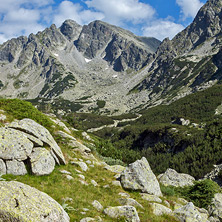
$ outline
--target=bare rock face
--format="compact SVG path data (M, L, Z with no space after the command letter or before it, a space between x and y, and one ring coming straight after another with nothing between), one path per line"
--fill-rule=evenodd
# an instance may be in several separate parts
M195 178L187 174L179 173L177 173L174 169L170 169L169 167L165 173L158 176L159 182L166 186L173 186L178 187L189 186L193 185L193 183L195 180Z
M116 207L109 207L104 210L104 213L110 217L113 218L123 218L130 222L140 222L140 220L137 212L135 208L136 207L130 206L120 206Z
M31 167L32 173L35 175L46 175L51 174L55 167L55 161L50 152L44 148L40 147L41 148L34 148L33 151L29 157L30 157Z
M53 154L57 157L59 161L58 164L66 164L65 159L62 152L60 148L52 136L47 129L42 126L34 121L30 119L24 119L17 122L13 122L8 126L14 129L21 130L34 136L41 140L45 143L49 145L51 149Z
M27 156L31 154L33 146L33 144L23 133L18 131L14 129L2 128L0 128L0 158L6 160L14 160L12 159L21 160L19 161L27 159Z
M56 221L69 222L70 220L68 215L58 203L45 193L41 192L34 188L19 182L12 181L10 182L6 182L2 181L4 182L0 182L0 221L14 221L21 222L25 221L42 222L49 222Z
M158 196L162 196L162 195L159 184L156 177L153 173L150 167L148 162L144 156L141 160L137 160L137 161L131 164L122 172L121 177L120 177L123 188L131 190L135 190L150 194L152 194Z

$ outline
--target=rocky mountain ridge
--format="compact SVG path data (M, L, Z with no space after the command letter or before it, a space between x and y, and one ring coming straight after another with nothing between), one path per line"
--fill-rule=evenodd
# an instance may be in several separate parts
M163 103L168 103L197 91L205 89L221 81L221 64L220 60L221 50L221 11L222 5L221 0L209 0L200 10L192 23L184 30L175 36L172 40L166 39L161 43L153 38L139 37L128 31L101 21L95 21L82 27L72 20L65 21L59 29L54 25L35 35L13 39L0 46L0 88L0 95L13 98L17 97L25 99L47 99L49 103L58 98L70 101L81 107L80 111L94 111L111 114L128 112ZM104 105L99 108L98 101L103 101Z

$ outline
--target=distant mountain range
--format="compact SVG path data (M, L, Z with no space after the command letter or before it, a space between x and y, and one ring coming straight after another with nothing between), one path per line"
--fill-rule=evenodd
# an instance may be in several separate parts
M192 23L184 30L175 36L172 40L166 39L161 43L156 38L139 37L126 30L100 21L95 21L82 27L72 20L66 20L59 29L54 25L36 34L32 34L28 37L21 37L9 40L0 46L0 95L9 98L15 98L46 100L64 100L79 104L82 111L96 110L101 113L121 113L141 109L148 106L170 102L199 90L208 88L220 82L222 78L222 64L221 60L222 50L222 35L221 31L222 21L222 0L209 0L200 10Z

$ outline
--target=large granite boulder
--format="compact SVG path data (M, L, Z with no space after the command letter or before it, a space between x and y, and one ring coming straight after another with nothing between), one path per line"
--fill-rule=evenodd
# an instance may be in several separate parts
M32 173L35 175L46 175L51 174L55 167L55 161L51 154L48 150L45 149L40 147L41 148L34 148L33 151L29 157L30 157L31 167Z
M132 222L140 222L140 220L137 212L135 208L136 207L130 206L119 206L115 207L109 207L104 210L104 213L110 217L113 218L117 219L121 219L123 218L127 220L125 221Z
M209 214L217 218L221 221L222 221L222 193L218 193L216 194L215 194L211 204L208 208Z
M167 169L165 173L158 176L159 182L166 186L182 187L187 186L191 186L195 180L195 178L187 174L182 173L178 173L173 169L169 169L171 168Z
M184 206L175 210L173 212L176 218L180 220L178 221L185 222L207 222L208 220L208 214L200 212L194 205L191 201Z
M156 177L153 173L150 167L148 162L144 156L141 160L138 160L128 166L122 173L120 178L123 188L131 190L135 190L154 195L158 196L162 196L162 195L159 184Z
M9 124L9 127L15 129L23 131L36 137L45 143L50 146L53 156L54 154L58 163L59 164L66 164L65 159L62 152L60 148L48 130L44 127L37 123L33 120L25 118L19 121L15 121Z
M0 158L6 160L11 160L16 159L21 161L27 159L27 156L31 154L33 146L33 143L21 132L13 129L5 128L0 128Z
M40 222L54 222L52 221L58 222L62 221L63 222L69 222L70 220L68 215L58 203L46 194L34 188L24 184L17 182L13 181L9 182L2 181L0 184L0 221L12 221L21 222L25 221Z

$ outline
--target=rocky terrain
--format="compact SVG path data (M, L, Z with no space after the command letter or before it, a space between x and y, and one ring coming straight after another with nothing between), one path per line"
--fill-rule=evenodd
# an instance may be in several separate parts
M79 221L83 222L92 221L129 221L133 222L146 221L192 221L196 222L221 221L222 193L215 193L207 209L199 208L192 203L180 197L170 197L162 187L176 187L182 189L186 187L194 187L196 182L194 178L186 174L181 174L172 169L168 169L165 173L156 177L153 172L146 158L138 160L126 167L119 165L107 165L96 152L96 138L90 137L87 133L68 127L58 119L52 116L46 117L50 122L49 130L31 119L25 118L18 121L13 120L13 115L1 109L0 148L1 165L0 170L1 175L0 188L0 221L65 221ZM55 167L55 162L65 164ZM29 107L32 111L36 112L34 108Z

